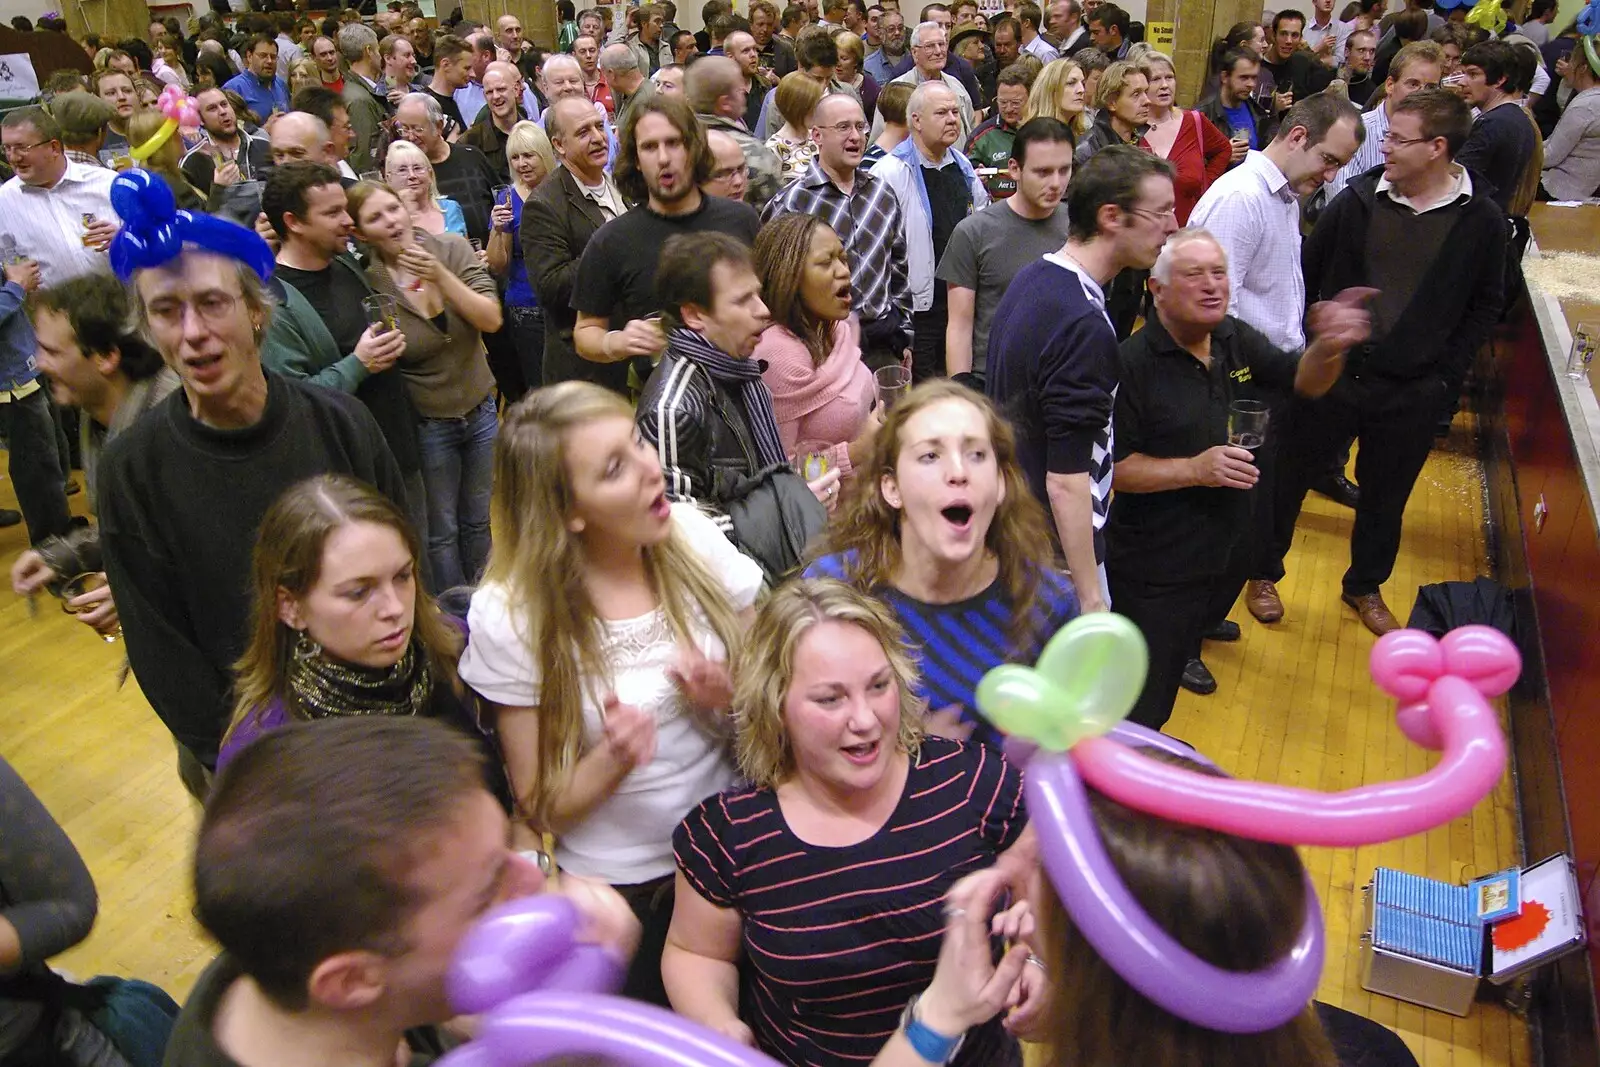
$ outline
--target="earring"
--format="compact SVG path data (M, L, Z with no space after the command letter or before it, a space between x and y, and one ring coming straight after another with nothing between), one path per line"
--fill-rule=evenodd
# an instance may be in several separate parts
M298 630L292 654L295 659L302 662L312 660L321 656L323 652L322 646L309 636L308 630Z

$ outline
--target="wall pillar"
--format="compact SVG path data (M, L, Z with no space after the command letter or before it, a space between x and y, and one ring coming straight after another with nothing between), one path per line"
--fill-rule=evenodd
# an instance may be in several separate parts
M1179 106L1192 106L1202 95L1212 41L1225 34L1237 22L1260 19L1261 13L1260 0L1181 0L1148 0L1146 22L1170 22L1176 24L1172 49L1178 85L1177 102Z

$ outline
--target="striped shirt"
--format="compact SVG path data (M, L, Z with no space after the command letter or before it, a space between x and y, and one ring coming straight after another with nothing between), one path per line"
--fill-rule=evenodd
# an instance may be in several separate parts
M696 891L716 906L737 909L742 919L745 964L742 968L741 1013L764 1051L787 1064L817 1067L870 1062L897 1028L905 1003L932 980L944 929L942 902L949 888L964 875L989 866L1024 830L1020 772L992 748L928 737L910 767L899 804L880 831L856 845L824 848L803 842L788 827L773 789L735 789L707 799L681 823L673 838L678 867ZM956 1062L964 1067L1005 1063L1014 1048L996 1020L972 1030Z
M1052 569L1042 573L1034 609L1035 628L1026 648L1015 649L1009 631L1014 615L1007 592L999 578L975 596L955 603L937 604L921 602L891 587L869 590L891 608L919 654L919 696L933 712L956 706L963 721L974 725L972 740L997 746L1004 738L978 711L975 694L978 684L989 670L1006 663L1034 663L1048 638L1080 613L1074 589L1067 577ZM808 567L806 577L830 577L849 581L848 564L844 554L821 557Z
M906 235L898 200L888 183L869 172L866 158L858 168L851 193L843 193L814 158L804 175L783 187L762 212L763 224L788 211L818 216L833 229L845 248L851 270L853 307L865 323L890 317L909 324L912 310L912 297L909 285Z

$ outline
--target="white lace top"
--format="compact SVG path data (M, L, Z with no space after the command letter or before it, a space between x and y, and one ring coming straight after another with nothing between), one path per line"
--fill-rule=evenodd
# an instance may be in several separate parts
M674 873L672 834L678 822L704 798L731 786L736 776L725 739L708 732L681 697L665 670L677 662L679 652L664 612L658 609L637 618L604 622L602 652L611 669L609 686L597 678L589 687L583 704L585 752L603 739L601 708L608 689L622 701L654 714L657 726L657 750L652 762L631 772L608 799L557 842L556 859L562 869L617 885L636 884ZM486 582L474 593L469 614L469 642L460 662L460 677L487 699L506 706L533 707L539 703L538 667L520 622L510 609L504 587ZM726 587L736 611L752 605L762 580L760 568L731 545L709 518L688 503L673 504L673 521ZM702 652L713 659L725 657L721 641L702 623L694 636Z

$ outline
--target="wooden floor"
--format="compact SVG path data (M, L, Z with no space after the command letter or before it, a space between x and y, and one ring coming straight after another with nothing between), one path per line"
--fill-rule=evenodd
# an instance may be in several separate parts
M189 914L188 862L196 811L177 782L172 744L131 681L120 692L115 684L121 646L103 644L42 597L37 620L8 590L0 592L0 661L9 666L0 701L0 752L29 782L75 841L95 876L101 895L100 920L89 940L57 961L76 976L115 972L155 981L181 1000L208 958L210 947ZM1330 790L1417 774L1431 762L1393 727L1393 705L1371 684L1366 665L1373 639L1337 597L1347 560L1351 513L1312 495L1302 516L1283 584L1286 619L1269 629L1236 608L1244 640L1207 646L1206 658L1221 687L1208 699L1183 693L1169 728L1237 775ZM1397 1029L1425 1067L1496 1067L1531 1063L1526 1027L1501 1008L1479 1003L1465 1020L1366 993L1359 983L1360 888L1380 864L1452 881L1502 868L1518 859L1510 778L1468 818L1395 844L1354 850L1305 850L1327 916L1328 961L1319 996ZM1385 595L1397 618L1408 617L1418 585L1487 573L1481 467L1475 462L1468 418L1461 416L1453 439L1431 457L1408 507L1402 555ZM20 527L0 531L0 562L7 570L26 539ZM11 499L9 483L2 484L0 503Z

